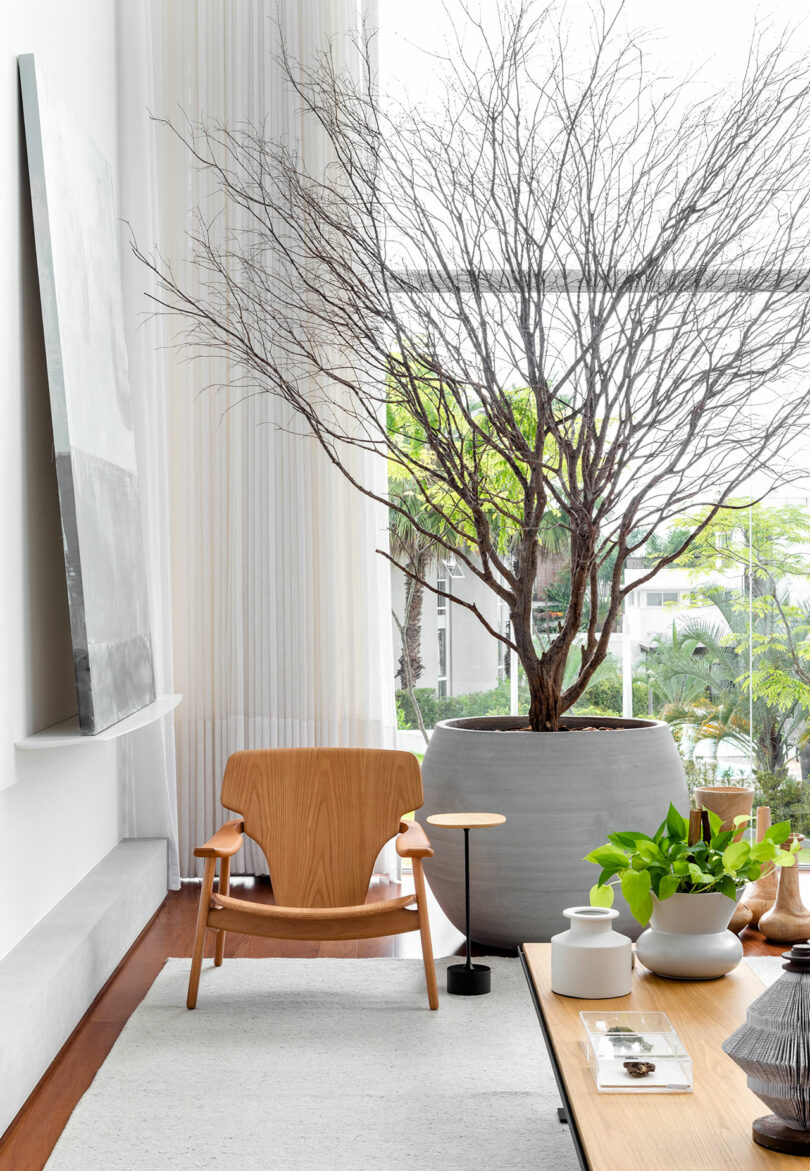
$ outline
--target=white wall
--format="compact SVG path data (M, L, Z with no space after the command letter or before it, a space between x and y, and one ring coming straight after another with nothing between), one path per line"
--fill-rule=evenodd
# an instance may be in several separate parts
M467 608L449 603L449 660L448 696L491 690L498 683L498 643ZM436 688L438 668L437 596L425 588L423 599L421 634L421 656L424 670L416 686ZM496 630L501 620L496 595L467 571L464 579L452 579L451 591L466 601L473 601ZM391 567L392 604L400 622L404 617L405 576L398 569ZM392 630L395 670L399 668L401 641L399 632L392 618ZM431 581L436 577L435 567L431 572ZM401 687L401 682L397 677L396 686Z
M16 62L17 53L33 52L54 86L88 128L117 174L116 99L116 32L114 0L19 0L3 3L0 24L0 361L2 397L0 416L0 768L0 831L3 848L3 870L11 890L0 906L1 957L119 841L119 786L115 744L98 744L32 753L15 752L13 741L71 715L76 711L55 474L51 458L52 441Z

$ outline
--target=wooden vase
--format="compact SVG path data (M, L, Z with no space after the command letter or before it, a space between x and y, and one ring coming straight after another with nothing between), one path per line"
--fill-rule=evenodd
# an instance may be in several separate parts
M724 820L720 832L731 830L736 817L743 815L749 818L752 811L754 791L750 788L741 786L702 786L695 789L694 795L696 806L714 812ZM745 830L743 826L735 836L734 841L740 840Z
M759 929L768 940L778 943L789 943L806 941L810 936L810 910L803 904L800 893L798 864L789 867L782 867L779 871L777 896L773 907L761 915L759 922ZM802 835L792 834L782 848L787 849L792 841L802 841Z
M742 899L737 906L727 928L735 934L739 934L744 928L751 924L753 916L751 909Z
M773 906L777 895L778 883L778 876L775 869L747 888L743 896L743 902L748 906L752 913L752 918L749 925L754 928L758 927L761 916ZM756 842L762 841L767 830L771 825L771 818L770 807L762 806L757 808L756 835Z

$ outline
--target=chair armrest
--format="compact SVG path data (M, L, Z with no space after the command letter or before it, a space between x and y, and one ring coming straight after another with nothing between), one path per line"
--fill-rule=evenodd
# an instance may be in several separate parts
M401 821L399 835L396 841L396 851L402 857L420 858L432 857L434 852L423 828L416 821L411 822Z
M224 858L233 856L241 848L243 839L244 823L242 819L235 819L225 823L203 846L195 848L193 856L201 858Z

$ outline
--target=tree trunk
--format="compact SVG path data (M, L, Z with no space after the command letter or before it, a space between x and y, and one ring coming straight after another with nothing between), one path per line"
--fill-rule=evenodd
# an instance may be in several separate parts
M424 667L421 658L421 627L424 587L422 583L408 577L406 582L405 595L405 609L403 626L402 649L397 674L405 687L414 686L423 673Z
M545 672L536 671L533 678L528 678L530 696L529 717L529 725L532 731L554 731L559 729L560 723L560 689L554 686L553 682Z
M511 628L518 655L525 672L529 689L530 700L528 718L529 726L532 731L554 731L559 729L562 686L565 664L566 648L558 648L555 654L546 653L541 660L534 645L531 623L531 610L530 603L521 611L515 610L510 613Z
M406 628L399 620L396 614L392 609L392 614L399 631L403 653L401 661L401 666L405 673L404 682L405 688L412 705L419 729L427 747L429 739L415 691L413 678L410 671L409 659L406 653L406 645L407 637Z

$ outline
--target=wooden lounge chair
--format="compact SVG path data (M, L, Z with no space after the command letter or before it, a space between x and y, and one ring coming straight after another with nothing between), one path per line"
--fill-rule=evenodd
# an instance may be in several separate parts
M390 750L317 748L244 751L233 754L226 764L220 803L240 816L222 826L205 845L194 850L195 856L206 859L196 929L187 1001L189 1010L196 1006L206 931L216 931L214 966L221 966L226 932L290 939L339 940L382 936L420 930L430 1009L438 1008L438 996L426 901L422 859L434 853L421 826L400 818L424 803L419 761L410 753ZM277 906L261 904L229 896L230 858L239 851L245 833L258 843L267 858ZM379 902L365 903L375 858L385 842L398 833L397 854L413 859L415 894ZM217 860L221 861L218 889L213 892Z

